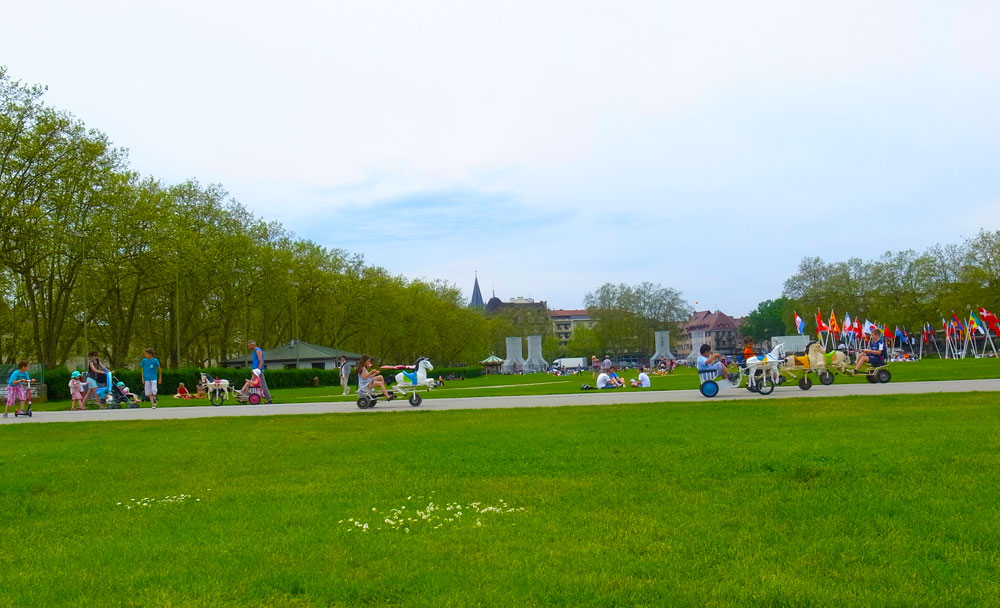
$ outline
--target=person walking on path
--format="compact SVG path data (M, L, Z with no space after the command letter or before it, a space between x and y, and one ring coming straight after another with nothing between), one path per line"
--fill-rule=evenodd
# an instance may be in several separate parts
M93 397L97 402L100 409L107 409L103 399L98 396L98 390L102 387L106 389L109 393L111 388L107 383L107 377L110 371L101 361L96 351L91 351L88 355L89 358L87 379L88 391L84 397L84 405L86 405L89 398Z
M348 395L350 392L349 379L351 364L343 354L340 358L340 383L343 388L343 395Z
M252 351L252 369L260 370L260 385L266 404L274 403L267 385L265 372L266 368L263 351L259 348L254 340L250 340L247 345L248 349Z
M159 360L153 356L154 351L151 347L144 350L144 357L141 361L144 385L144 393L150 400L152 409L156 409L157 405L157 401L158 385L162 383L162 371Z

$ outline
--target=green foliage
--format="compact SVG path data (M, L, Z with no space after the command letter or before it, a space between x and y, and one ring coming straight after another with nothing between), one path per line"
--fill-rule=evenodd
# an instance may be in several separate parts
M790 301L786 298L777 298L779 299L761 302L756 309L749 314L740 329L742 335L753 337L755 341L767 340L774 336L797 334L793 322L793 312Z
M606 283L594 292L586 294L584 303L592 319L596 321L595 329L604 347L599 350L615 353L636 352L653 354L655 342L655 331L676 329L676 324L690 316L691 308L678 291L655 284L645 282L634 286Z
M47 107L42 100L44 89L15 82L0 67L0 294L0 323L9 337L0 340L0 362L25 357L56 367L96 349L113 368L132 364L146 347L155 347L165 367L208 366L242 354L250 337L267 349L296 339L371 355L382 361L410 361L422 355L444 364L479 361L489 347L492 328L479 312L466 309L457 288L438 281L409 280L363 263L363 257L296 238L279 224L266 222L229 197L223 186L190 181L176 185L138 176L129 168L126 152L113 146L105 135L67 113Z

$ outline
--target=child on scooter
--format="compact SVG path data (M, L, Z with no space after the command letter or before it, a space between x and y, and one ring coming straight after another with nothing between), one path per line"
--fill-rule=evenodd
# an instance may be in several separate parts
M28 371L29 363L25 360L19 360L17 369L9 377L7 385L7 401L3 415L4 418L8 417L8 409L12 404L15 405L15 415L26 414L30 415L28 411L24 409L25 404L28 403L28 393L31 381ZM16 402L18 399L21 403L21 410L16 409Z

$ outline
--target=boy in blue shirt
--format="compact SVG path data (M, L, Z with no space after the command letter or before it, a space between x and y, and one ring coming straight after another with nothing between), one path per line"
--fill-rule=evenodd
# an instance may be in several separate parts
M154 352L152 348L146 348L144 351L144 357L141 361L141 365L143 373L144 389L145 394L150 400L152 405L152 409L156 409L157 401L158 384L162 383L162 372L160 364L157 358L153 357Z

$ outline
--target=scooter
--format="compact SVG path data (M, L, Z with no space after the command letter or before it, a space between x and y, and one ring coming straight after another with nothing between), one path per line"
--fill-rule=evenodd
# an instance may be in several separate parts
M16 410L15 413L15 417L23 416L32 417L32 413L31 390L31 383L35 380L29 379L26 389L27 395L27 404L26 409Z

